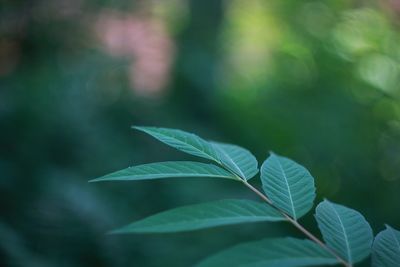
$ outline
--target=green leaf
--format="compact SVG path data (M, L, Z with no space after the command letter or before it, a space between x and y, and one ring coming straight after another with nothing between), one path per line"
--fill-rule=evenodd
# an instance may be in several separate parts
M206 259L196 266L199 267L216 267L225 266L234 267L238 266L255 267L270 267L283 266L287 267L302 266L312 266L328 264L337 264L338 262L335 258L312 241L292 238L276 238L272 239L266 239L258 241L241 244L228 249Z
M141 180L154 179L178 177L205 177L237 179L236 177L227 171L215 165L196 162L184 161L178 161L174 162L165 162L145 164L127 168L104 176L90 181L90 182L105 181L116 181Z
M400 231L394 229L388 225L386 225L386 230L381 231L375 238L373 243L372 254L372 267L385 267L400 266Z
M132 127L138 130L142 131L152 136L162 142L168 145L186 153L196 156L212 160L220 163L218 153L212 145L208 142L198 136L194 134L185 132L180 130L166 128L148 127Z
M264 190L266 194L276 206L283 210L290 215L296 220L307 213L312 208L315 197L315 192L314 179L308 171L304 167L293 161L287 158L271 153L270 157L264 162L261 168L261 178Z
M235 145L212 142L207 141L194 134L174 129L150 127L133 127L136 129L144 132L152 136L162 142L179 150L195 156L197 156L211 160L226 168L241 178L247 180L255 176L258 172L257 161L253 155L247 150Z
M230 144L226 144L222 143L212 142L215 148L218 152L219 158L222 164L237 175L242 178L248 180L255 176L258 172L258 163L256 159L248 150L238 146Z
M341 257L350 263L355 263L360 261L367 257L370 254L373 237L372 229L366 220L359 212L341 205L330 202L326 200L318 205L316 209L316 218L324 239L328 246L338 253Z
M284 219L280 213L270 206L263 203L247 200L243 200L227 199L181 207L159 213L146 218L114 231L114 233L154 233L173 232L186 231L212 227L217 226L251 222L272 221L283 221Z

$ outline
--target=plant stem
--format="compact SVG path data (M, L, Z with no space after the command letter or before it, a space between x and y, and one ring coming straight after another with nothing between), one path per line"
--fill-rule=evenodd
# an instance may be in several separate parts
M279 211L286 219L286 220L292 224L299 230L303 233L310 239L316 243L336 258L341 263L345 266L348 267L352 267L352 264L347 262L343 259L335 252L327 246L310 232L306 229L294 219L285 212L274 205L272 201L264 194L250 184L244 179L240 179L244 184L246 186L255 193L266 202L273 207Z

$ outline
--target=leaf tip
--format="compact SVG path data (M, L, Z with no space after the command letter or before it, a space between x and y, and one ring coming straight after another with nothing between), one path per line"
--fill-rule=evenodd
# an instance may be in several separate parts
M133 129L141 131L146 131L144 130L149 127L144 126L141 126L133 125L132 124L131 129Z
M268 160L275 159L276 159L280 156L271 150L269 150L268 153L269 154L266 161Z
M386 224L384 224L387 230L392 230L393 229L390 225L385 223Z
M109 231L106 233L110 235L119 234L124 234L131 233L135 232L133 228L129 226L132 226L130 225L126 225L119 228Z
M109 235L122 234L122 233L121 229L115 229L110 231L109 231L105 234Z
M329 205L333 203L331 202L326 198L322 198L324 199L319 203L318 204L316 208L316 213L315 215L317 216L318 211L321 207L322 208L323 205L328 204L329 204Z
M95 178L88 181L88 183L90 183L97 182L102 180L101 176L100 178Z

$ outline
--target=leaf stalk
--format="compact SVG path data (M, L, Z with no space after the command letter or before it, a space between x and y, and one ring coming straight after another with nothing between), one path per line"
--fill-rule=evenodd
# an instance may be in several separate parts
M342 264L347 267L352 267L352 264L347 262L334 251L330 248L314 235L302 226L298 221L294 219L285 212L274 205L273 203L268 197L253 186L247 182L247 180L240 178L244 185L259 196L262 199L270 205L279 211L285 218L285 219L293 225L310 239L316 243L325 250L332 255Z

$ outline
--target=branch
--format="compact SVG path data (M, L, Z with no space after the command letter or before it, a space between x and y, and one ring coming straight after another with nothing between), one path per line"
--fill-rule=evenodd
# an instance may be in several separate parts
M336 258L341 263L345 266L348 267L352 267L352 264L348 263L335 252L320 240L311 233L295 220L283 211L274 205L272 201L264 194L247 182L244 178L239 179L242 181L245 186L246 186L255 193L262 199L270 205L279 211L286 219L289 222L293 225L310 239L316 243Z

